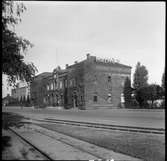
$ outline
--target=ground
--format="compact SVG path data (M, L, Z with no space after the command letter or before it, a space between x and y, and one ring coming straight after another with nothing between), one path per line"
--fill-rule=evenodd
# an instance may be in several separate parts
M101 130L94 129L88 128L69 126L65 125L61 125L41 124L41 126L64 133L65 134L84 140L97 145L110 149L116 152L118 152L135 157L140 158L146 161L165 161L165 135L138 134L125 132ZM46 110L35 110L26 108L22 110L18 108L13 109L9 108L11 109L6 109L6 111L11 111L23 114L28 117L29 116L36 118L42 118L46 117L66 119L76 119L88 121L104 122L109 123L123 124L123 119L125 124L129 124L132 126L136 125L140 126L144 125L153 127L164 128L164 124L165 115L163 110L121 110L105 110L102 112L101 110L91 111L92 110L87 111L69 110L65 111L45 109ZM144 122L142 125L142 120Z

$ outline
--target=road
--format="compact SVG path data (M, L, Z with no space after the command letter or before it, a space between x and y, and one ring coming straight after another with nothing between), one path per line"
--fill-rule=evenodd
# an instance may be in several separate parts
M80 121L93 122L109 124L116 125L130 126L141 127L161 128L165 129L165 114L164 110L152 110L144 109L140 110L117 109L112 109L84 110L79 110L75 109L69 110L57 110L52 108L42 109L32 109L28 107L24 107L22 110L20 107L3 107L3 111L9 112L13 112L18 113L31 118L46 118L72 120Z

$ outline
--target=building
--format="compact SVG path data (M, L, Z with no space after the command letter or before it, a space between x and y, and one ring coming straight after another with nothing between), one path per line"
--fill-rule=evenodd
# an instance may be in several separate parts
M107 59L103 59L87 54L87 58L80 62L76 62L72 65L66 65L66 69L62 69L59 67L55 69L50 75L42 79L40 85L41 91L39 91L42 104L46 106L62 106L66 108L92 109L101 108L116 108L120 105L121 101L121 97L123 92L123 87L126 77L130 78L131 74L131 67L126 65L121 64L117 61Z
M12 89L11 96L19 101L22 100L23 100L23 98L27 99L28 96L30 99L30 84L29 86L26 82L20 81L22 82L17 83L16 88Z
M44 99L45 89L45 85L43 83L43 79L52 75L52 73L50 72L45 72L40 74L36 76L35 76L31 84L30 85L30 91L31 99L33 103L34 106L38 106L42 107L44 106L43 97Z

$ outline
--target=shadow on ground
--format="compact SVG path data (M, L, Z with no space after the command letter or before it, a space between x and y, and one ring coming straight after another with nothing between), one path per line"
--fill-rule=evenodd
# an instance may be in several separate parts
M24 117L22 116L20 116L16 114L11 113L3 112L2 117L2 129L7 130L10 128L8 127L20 127L24 125L24 122L23 124L22 119L24 119ZM3 152L6 148L11 146L10 141L11 141L11 137L9 136L2 136L2 150Z
M11 127L18 127L18 128L24 125L24 122L23 124L22 119L24 119L24 117L16 114L5 112L3 112L2 119L2 128L6 130L8 130L10 126Z
M4 149L11 146L10 141L11 141L11 137L9 136L2 136L2 151L6 150Z

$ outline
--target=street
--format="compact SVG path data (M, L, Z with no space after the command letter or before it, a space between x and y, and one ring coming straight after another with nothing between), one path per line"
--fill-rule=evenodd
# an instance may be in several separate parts
M92 122L109 124L116 125L128 126L154 128L161 128L165 129L165 114L164 110L160 110L160 109L156 110L140 109L142 110L128 109L112 109L84 110L79 110L75 109L67 110L57 110L53 108L41 109L34 109L27 107L22 108L24 109L20 109L20 107L3 107L3 111L19 113L25 116L27 116L31 118L46 118L70 120L81 121Z

